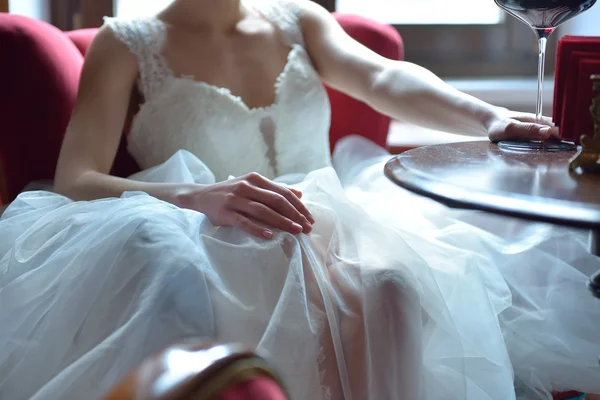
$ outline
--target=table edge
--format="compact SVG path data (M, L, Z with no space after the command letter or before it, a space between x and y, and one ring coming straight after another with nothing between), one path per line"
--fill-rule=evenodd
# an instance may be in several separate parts
M600 209L595 209L583 203L579 203L585 211L579 215L573 214L572 202L553 199L548 199L547 208L552 208L552 213L540 209L538 204L531 201L524 195L505 196L486 192L477 193L461 187L434 180L428 177L416 174L406 169L399 161L399 156L394 156L385 165L384 172L387 178L397 185L416 194L429 198L449 207L489 212L501 215L533 221L551 223L559 225L596 230L600 229ZM396 175L401 169L404 173L404 180L400 181ZM595 214L596 218L588 217L590 211ZM570 215L569 219L561 218L561 215ZM435 189L430 187L435 185ZM512 206L507 206L507 202Z

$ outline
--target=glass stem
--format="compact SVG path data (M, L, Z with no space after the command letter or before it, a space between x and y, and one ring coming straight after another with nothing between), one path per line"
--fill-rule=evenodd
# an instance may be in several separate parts
M537 81L538 87L537 95L536 112L536 119L541 121L543 110L543 90L545 67L546 51L547 37L543 36L538 38L539 48L538 71L538 77Z

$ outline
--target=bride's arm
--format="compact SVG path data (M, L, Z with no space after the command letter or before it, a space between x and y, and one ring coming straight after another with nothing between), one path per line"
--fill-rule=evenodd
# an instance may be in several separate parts
M125 191L143 191L162 200L176 203L178 190L184 189L177 185L151 184L110 176L109 172L119 145L131 95L138 73L137 62L134 55L116 38L109 28L101 28L87 54L82 73L77 100L62 146L55 177L55 191L75 200L88 200L111 197L118 197Z
M393 118L429 128L458 134L474 136L488 136L494 140L510 137L531 138L547 138L551 134L557 134L556 129L549 130L546 124L551 125L550 119L544 119L544 125L536 124L534 115L512 112L489 104L453 88L426 69L408 62L390 60L382 57L360 44L345 33L328 11L309 1L301 1L301 22L308 50L317 70L328 85L370 105L375 109Z

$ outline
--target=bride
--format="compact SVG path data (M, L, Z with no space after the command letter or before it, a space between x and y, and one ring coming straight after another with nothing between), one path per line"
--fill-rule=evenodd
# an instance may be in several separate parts
M584 291L585 268L600 268L600 261L586 252L586 232L450 210L392 186L384 177L381 169L389 154L363 138L344 138L331 158L328 142L330 108L321 80L395 118L442 131L499 139L510 138L546 139L558 133L549 121L495 107L452 89L422 67L381 58L348 37L325 10L306 0L176 0L156 17L129 20L108 19L87 54L77 103L61 151L54 192L23 192L0 219L0 399L97 399L150 353L191 335L254 345L269 356L282 373L294 399L392 400L397 399L549 399L554 390L600 391L598 320L600 305ZM134 87L144 98L128 138L129 150L144 171L125 180L109 175Z

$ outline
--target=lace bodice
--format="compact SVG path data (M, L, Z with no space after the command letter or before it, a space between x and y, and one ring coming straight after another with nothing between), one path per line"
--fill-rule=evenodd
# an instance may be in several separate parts
M211 85L189 77L176 77L163 56L163 48L166 41L166 31L164 23L156 17L130 20L107 18L105 22L138 59L139 71L138 87L145 99L134 119L128 142L129 151L143 169L152 167L165 161L179 150L184 149L196 155L211 169L218 181L255 171L269 178L294 173L304 173L330 165L329 135L330 109L327 94L305 48L295 2L288 0L263 1L255 0L248 3L280 29L284 40L291 48L286 65L275 83L275 102L268 107L251 108L239 97L233 95L229 89Z

